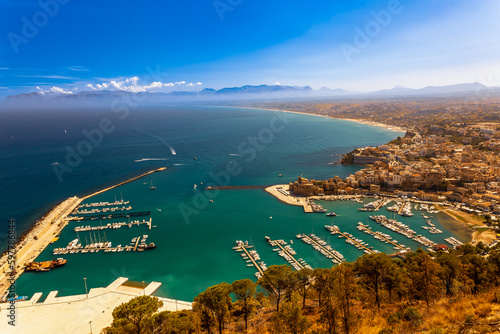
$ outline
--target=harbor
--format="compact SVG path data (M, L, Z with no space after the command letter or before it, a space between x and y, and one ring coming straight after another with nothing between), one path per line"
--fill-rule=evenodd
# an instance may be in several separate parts
M371 235L376 239L383 242L393 245L395 250L404 251L408 251L412 250L410 248L398 243L397 240L393 239L390 235L381 233L379 232L373 231L369 225L364 225L363 223L359 222L358 223L358 230L359 230L367 234Z
M70 221L76 221L97 220L104 219L125 218L138 217L145 216L149 216L151 211L147 210L149 211L130 212L116 213L107 215L105 214L92 215L80 216L76 216L68 217L69 222Z
M34 262L37 257L53 242L55 242L62 231L72 219L67 217L73 212L78 209L83 201L110 190L126 184L156 172L164 171L165 167L155 169L114 185L82 197L70 197L53 208L31 229L24 238L17 243L13 249L16 255L17 261L17 267L15 271L11 271L7 260L8 253L4 254L0 260L0 299L4 298L9 288L13 281L18 279L25 270L27 263ZM103 202L97 202L105 205L126 204L123 200L119 202L115 200L115 203ZM126 217L128 213L122 213L118 214L112 214L112 218L122 217ZM98 219L99 216L103 220L103 214L89 219ZM89 207L96 206L91 203ZM58 254L66 254L64 252ZM109 215L104 217L108 218Z
M332 235L334 235L338 234L338 238L344 237L346 242L347 243L352 245L367 254L372 254L379 253L379 251L375 250L371 247L365 242L360 239L356 238L351 234L346 232L341 232L338 226L332 225L333 226L327 225L325 225L325 228L329 231L330 231Z
M65 254L70 254L97 253L101 251L105 252L142 251L156 248L155 243L146 243L148 235L146 235L135 237L131 240L130 245L122 246L121 244L113 248L111 241L107 241L105 235L103 239L99 236L94 235L94 238L90 233L90 243L87 243L84 247L81 243L79 238L72 240L66 247L56 248L52 251L54 255Z
M279 247L272 250L277 251L279 255L285 259L295 270L298 270L306 268L313 269L312 267L307 264L304 260L300 258L298 260L293 256L297 254L296 253L291 246L287 244L284 240L280 239L281 240L272 240L267 235L265 238L269 245L273 247Z
M74 231L77 232L94 231L98 230L111 229L118 229L122 227L127 226L130 228L133 226L139 226L145 224L148 226L149 230L151 230L152 226L152 218L148 219L150 220L143 220L141 221L137 220L129 222L125 222L109 223L105 225L93 226L88 225L86 226L78 226L74 227Z
M421 244L422 246L430 247L436 244L435 242L417 233L404 223L396 221L395 219L389 219L383 215L379 215L377 216L370 216L370 218L382 226L392 231L402 235Z
M332 260L333 263L338 264L345 262L344 256L339 252L335 250L325 241L319 237L313 234L307 235L303 234L299 234L295 237L310 245L316 250L328 258Z
M236 246L232 248L237 252L243 252L241 255L243 259L247 262L247 267L253 266L258 270L255 274L256 278L259 279L267 268L265 262L261 260L260 256L255 249L253 250L248 250L254 247L250 245L249 246L248 241L244 242L240 240L236 240Z

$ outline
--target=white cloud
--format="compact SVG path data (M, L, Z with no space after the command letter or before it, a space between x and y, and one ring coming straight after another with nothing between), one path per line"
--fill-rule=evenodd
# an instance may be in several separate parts
M99 84L87 84L86 86L94 90L103 90L107 89L114 90L119 90L136 93L141 92L158 91L165 87L184 86L188 87L192 87L202 85L201 82L192 83L192 82L189 83L185 81L174 82L164 83L159 81L153 82L148 85L143 85L139 84L140 79L136 76L119 81L113 80Z
M70 69L68 70L79 72L85 71L85 72L90 70L82 66L72 66L67 68Z
M73 92L69 90L65 90L62 88L54 86L48 90L44 90L44 89L37 86L36 88L38 89L41 94L51 93L66 94L73 94Z

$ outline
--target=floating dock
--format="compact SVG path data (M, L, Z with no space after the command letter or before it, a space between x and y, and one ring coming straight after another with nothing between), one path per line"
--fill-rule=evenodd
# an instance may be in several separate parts
M346 238L346 242L353 245L357 248L364 251L364 252L368 254L372 254L379 253L378 249L377 251L372 249L373 247L368 248L367 246L361 243L361 242L365 243L362 241L357 241L360 239L353 238L350 234L339 231L341 230L336 226L330 226L326 225L325 228L331 232L331 234L339 234L339 237L344 237Z
M391 244L396 248L400 250L409 250L409 248L403 245L396 243L394 239L387 238L385 235L379 232L373 231L369 225L365 225L360 222L358 224L358 229L363 232L367 234L369 234L382 241Z
M257 270L255 274L258 280L263 274L267 267L263 261L258 262L256 262L260 260L260 257L256 250L248 251L248 249L254 247L250 245L248 245L248 241L245 242L237 240L239 241L236 241L236 246L232 248L237 252L244 252L244 254L242 254L243 259L247 260L247 259L251 261L253 265Z
M312 269L304 260L300 259L299 260L295 259L296 252L282 239L278 240L271 240L267 235L265 238L271 246L275 247L275 246L279 247L279 255L283 257L291 264L294 269L298 270L306 268Z
M152 218L148 220L128 222L109 223L103 226L78 226L74 228L74 231L77 232L91 231L107 229L118 229L124 226L128 226L129 228L135 225L140 226L138 225L147 224L151 230Z
M313 234L308 235L300 234L296 236L304 242L310 245L315 249L330 259L332 259L332 262L339 264L345 261L343 255L336 251L331 248L325 241L318 237Z
M144 216L148 216L150 215L150 211L142 211L138 212L134 212L118 213L106 215L106 214L95 215L79 216L68 217L68 220L73 221L79 221L103 219L123 218L136 217Z

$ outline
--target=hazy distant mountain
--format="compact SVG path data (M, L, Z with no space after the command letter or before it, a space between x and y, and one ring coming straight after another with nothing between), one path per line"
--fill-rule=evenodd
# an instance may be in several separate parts
M371 93L371 95L384 96L396 96L419 95L453 95L467 93L473 93L490 90L495 90L495 88L485 86L479 83L475 82L476 83L467 83L445 86L430 86L418 89L407 88L401 86L397 86L391 89L382 90Z
M9 96L1 103L5 106L19 106L34 105L47 106L71 104L78 103L82 105L102 104L113 105L120 103L130 104L139 102L158 103L171 102L175 103L204 102L216 102L244 100L251 101L281 99L341 98L345 96L368 97L389 97L424 96L471 95L483 97L495 94L500 95L500 87L488 87L478 83L466 83L447 86L432 86L416 89L399 86L389 89L366 93L352 92L340 88L332 89L325 87L315 90L308 86L261 85L257 86L247 85L239 87L229 87L218 90L207 88L197 92L193 91L176 91L168 93L151 93L147 92L137 93L105 90L99 91L84 91L73 94L43 93L38 92Z

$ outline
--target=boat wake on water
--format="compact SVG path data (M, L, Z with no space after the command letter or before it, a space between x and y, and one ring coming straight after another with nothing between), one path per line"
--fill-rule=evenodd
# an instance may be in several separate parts
M240 157L244 155L239 154L228 154L231 156L239 156Z
M135 160L134 161L134 162L138 162L151 161L164 161L168 159L164 158L141 158L143 159Z

